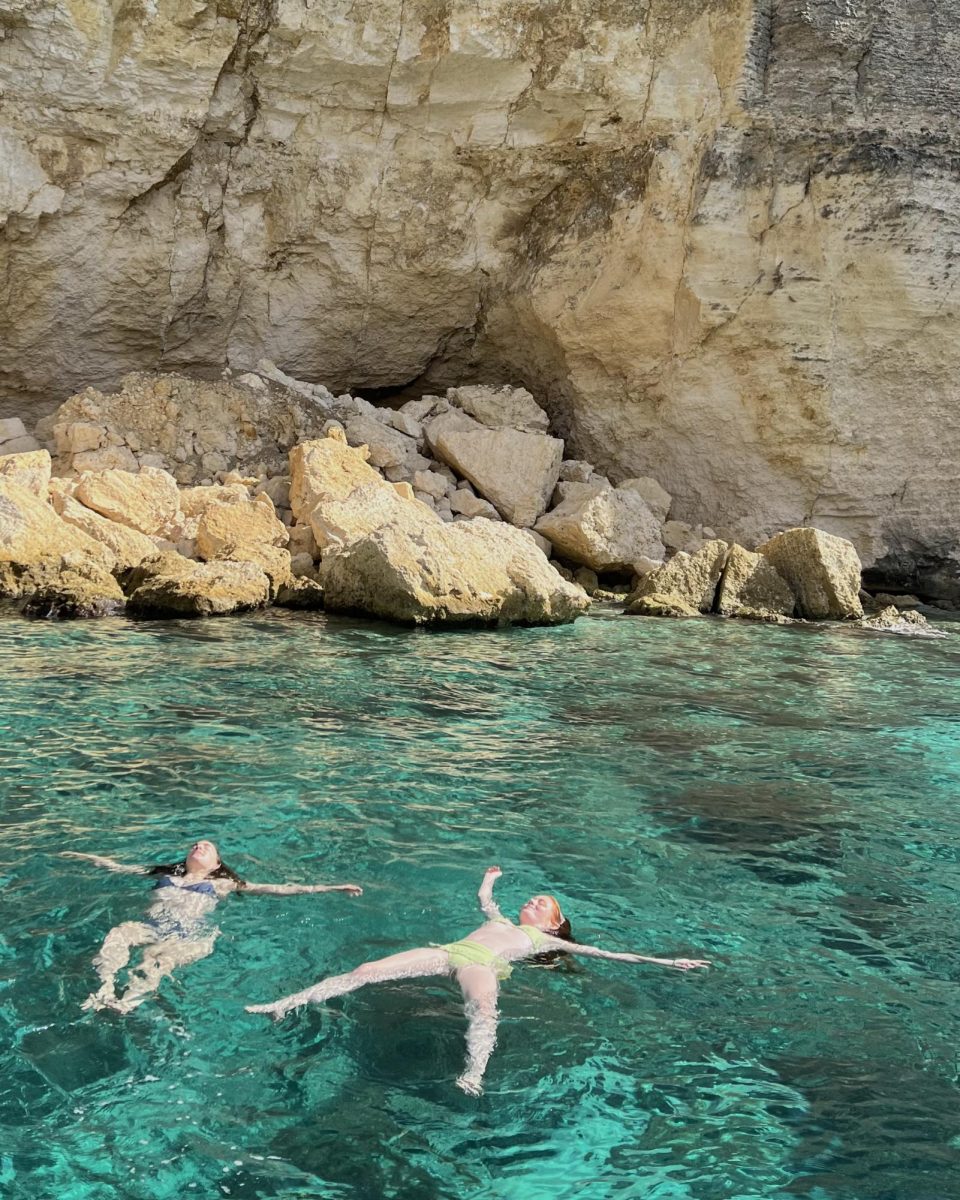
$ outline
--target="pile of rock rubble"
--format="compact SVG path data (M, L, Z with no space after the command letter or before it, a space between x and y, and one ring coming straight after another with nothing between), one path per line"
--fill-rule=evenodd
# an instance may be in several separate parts
M572 620L613 582L633 615L691 616L704 612L765 620L862 618L859 560L851 543L810 528L788 530L752 551L670 518L672 498L653 478L628 479L615 486L585 462L564 458L564 442L550 433L548 415L523 388L460 387L388 408L293 379L264 361L255 373L213 383L172 376L131 375L113 396L88 389L69 400L30 435L16 418L0 422L0 592L34 615L92 615L121 610L148 616L222 614L273 604L367 613L409 623L549 623Z

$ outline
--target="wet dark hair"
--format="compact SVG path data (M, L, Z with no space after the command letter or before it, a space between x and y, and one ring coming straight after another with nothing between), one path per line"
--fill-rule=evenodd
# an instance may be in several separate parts
M555 949L533 956L527 962L537 965L554 967L562 965L569 968L574 965L570 956L567 952ZM568 918L563 917L560 925L555 929L547 931L554 937L573 943L577 940L572 937L571 924Z
M151 876L163 875L180 877L187 874L186 860L173 864L160 864L147 867L145 872ZM221 861L216 869L209 873L206 878L213 879L228 879L234 882L240 890L246 886L246 881L228 866Z

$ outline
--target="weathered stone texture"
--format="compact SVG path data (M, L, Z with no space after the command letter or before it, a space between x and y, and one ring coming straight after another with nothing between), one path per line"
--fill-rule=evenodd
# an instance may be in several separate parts
M952 0L492 0L182 4L11 0L1 31L0 386L4 413L37 416L86 384L112 386L125 370L252 368L265 353L293 374L342 388L526 382L570 447L616 481L652 474L674 498L673 516L750 543L803 519L852 540L864 560L943 575L960 599L954 502L960 443L960 351L954 283L960 141L960 11ZM137 450L106 444L79 451L78 467L130 466ZM225 449L186 459L181 483L212 476Z

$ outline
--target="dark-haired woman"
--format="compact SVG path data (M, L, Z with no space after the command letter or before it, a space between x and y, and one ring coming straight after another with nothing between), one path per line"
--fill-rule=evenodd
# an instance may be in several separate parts
M520 910L518 926L503 916L493 897L493 885L502 872L499 867L488 867L478 894L481 909L488 921L458 942L415 949L363 964L346 974L328 978L307 989L269 1004L247 1006L247 1011L271 1014L278 1019L306 1003L320 1003L372 983L438 975L453 975L460 984L468 1022L466 1068L456 1082L467 1094L480 1095L485 1068L496 1043L498 1014L497 1003L500 982L510 976L512 962L558 951L634 963L648 962L685 971L710 966L705 960L655 958L631 953L612 952L574 942L571 938L571 928L554 897L542 894L527 901Z
M197 961L211 954L219 930L206 922L221 898L238 889L247 894L286 895L340 891L359 896L363 890L355 884L318 885L252 883L244 880L221 861L216 845L203 839L193 845L183 862L148 867L122 864L102 856L67 851L63 856L86 859L111 871L159 877L145 921L126 921L110 931L93 963L102 985L82 1005L88 1009L110 1008L127 1013L144 1001L175 968ZM116 994L116 975L129 961L132 948L144 946L140 967L131 970L127 988L120 999Z

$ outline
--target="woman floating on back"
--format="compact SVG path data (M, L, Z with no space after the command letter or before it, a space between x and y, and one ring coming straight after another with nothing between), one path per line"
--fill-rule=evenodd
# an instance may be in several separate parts
M648 962L685 971L710 966L706 960L656 958L637 954L608 951L570 941L570 926L553 896L535 896L521 907L518 926L503 916L493 897L493 883L502 874L498 867L489 867L486 872L477 897L487 922L458 942L415 949L363 964L344 975L330 977L303 991L285 997L271 1004L247 1006L247 1011L269 1013L278 1019L306 1003L320 1003L372 983L438 975L454 975L462 990L468 1022L466 1068L456 1082L467 1094L480 1095L485 1068L496 1043L498 984L510 975L512 962L558 951L633 963Z
M253 883L244 880L222 862L215 844L203 840L196 842L182 862L149 867L121 864L103 856L67 851L63 856L86 859L115 872L159 876L145 921L126 921L110 931L93 963L102 984L82 1005L89 1009L111 1008L127 1013L144 1001L176 967L200 960L212 952L219 930L206 922L220 900L233 891L243 890L246 894L286 895L338 891L360 896L362 889L355 884L317 885ZM141 965L130 972L130 979L122 999L116 996L116 975L129 961L132 947L144 946Z

